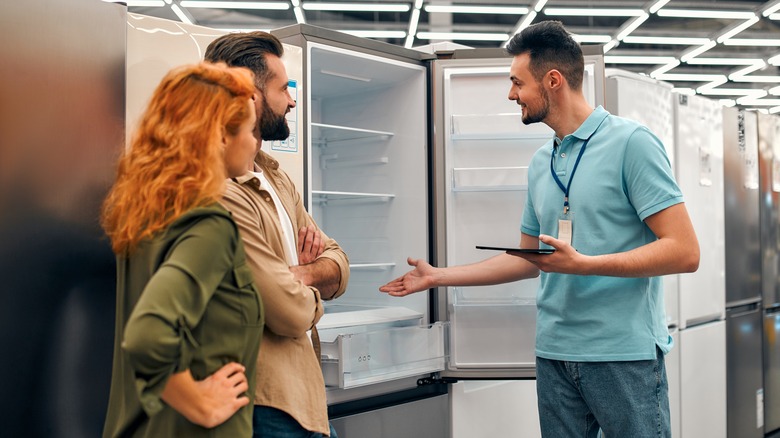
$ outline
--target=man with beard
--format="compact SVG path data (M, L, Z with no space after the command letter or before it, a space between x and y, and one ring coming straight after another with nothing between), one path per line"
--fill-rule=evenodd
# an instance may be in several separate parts
M304 208L302 200L291 179L271 156L260 150L252 163L247 163L247 174L228 181L223 204L231 213L240 230L251 270L265 308L265 325L257 365L257 378L254 402L253 437L299 437L304 438L335 437L335 432L328 420L324 381L320 366L319 345L315 325L323 314L322 300L334 299L345 291L349 276L348 258L336 242L321 231ZM277 38L265 32L227 34L216 39L207 48L205 59L211 62L221 62L250 69L255 75L256 87L255 102L258 118L255 136L259 140L284 140L290 135L285 115L296 105L288 91L288 77L282 60L283 46Z
M520 247L555 249L551 255L508 252L471 265L436 268L421 260L408 259L415 269L379 289L396 297L434 287L495 284L535 277L542 271L537 298L536 344L537 399L543 437L596 437L600 428L607 437L671 437L668 392L663 356L673 346L665 322L660 275L696 271L699 261L698 241L661 141L645 127L589 105L582 92L584 60L580 47L559 22L547 21L528 27L511 39L506 50L514 57L510 68L511 85L508 97L521 107L523 124L543 122L553 129L555 136L534 154L528 169L528 192L521 225Z

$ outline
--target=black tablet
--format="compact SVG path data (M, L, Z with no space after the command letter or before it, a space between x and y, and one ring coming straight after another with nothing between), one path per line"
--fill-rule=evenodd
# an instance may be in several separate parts
M481 246L477 245L476 248L483 250L496 250L501 251L518 253L535 254L552 254L556 250L552 248L532 249L525 249L514 247L503 247L485 246Z

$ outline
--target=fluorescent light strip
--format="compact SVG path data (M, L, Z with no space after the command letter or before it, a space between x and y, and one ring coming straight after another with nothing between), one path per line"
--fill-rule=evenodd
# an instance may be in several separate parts
M680 65L680 61L676 59L675 60L657 69L650 73L650 76L657 79L658 77L659 76L670 70L671 70Z
M688 18L711 18L715 19L719 18L724 19L749 19L755 16L755 13L747 11L726 11L704 10L667 9L663 9L656 12L659 17Z
M300 7L300 0L291 0L291 3L294 8L296 7Z
M736 105L736 101L732 99L720 99L719 102L722 106L728 107L732 107Z
M731 88L708 88L707 90L703 90L699 93L703 95L724 96L742 96L755 95L762 94L762 97L766 95L764 90L749 89Z
M762 60L761 61L753 65L744 68L732 73L727 76L731 80L742 77L748 74L766 67L766 63Z
M487 6L443 5L428 5L424 8L426 12L439 13L464 13L489 14L523 15L529 12L528 8L524 7L505 7Z
M649 8L649 13L653 14L654 13L655 13L668 3L671 0L659 0Z
M469 33L447 32L419 32L415 36L420 39L433 40L461 40L484 41L504 41L508 39L509 35L505 33Z
M610 50L618 45L618 41L615 39L613 39L611 40L603 46L603 50L602 48L603 53L607 53Z
M690 81L695 82L699 81L703 82L708 81L714 81L718 80L727 79L725 75L701 74L673 74L665 73L653 77L656 79L667 81Z
M357 11L380 12L407 12L410 8L410 4L376 4L354 3L323 3L307 2L302 5L304 10L335 11Z
M649 18L649 14L645 12L640 16L635 18L631 23L627 25L617 34L616 38L618 41L622 40L632 32L636 29Z
M546 8L544 11L545 15L572 16L586 16L590 17L599 16L627 17L636 16L640 16L645 13L642 9L614 9L592 8Z
M293 9L297 24L304 24L306 23L305 18L303 11L300 6L297 6L293 8Z
M766 76L753 75L749 76L736 77L732 79L733 82L752 83L780 83L780 76Z
M579 43L591 43L604 44L610 42L612 39L612 37L608 35L585 35L573 34L572 38Z
M537 0L536 4L534 6L534 11L536 12L540 12L543 8L545 4L546 4L548 0Z
M698 57L688 61L687 64L694 65L753 65L763 60L754 58L702 58Z
M716 39L717 43L721 43L725 41L750 27L759 21L759 17L754 15L753 17L727 31Z
M771 20L780 20L780 13L773 13L766 18L769 18Z
M190 19L180 8L177 4L171 4L170 6L175 15L179 18L181 22L189 24L193 24L193 23Z
M770 109L768 110L769 114L773 114L780 113L780 106L777 106Z
M417 30L418 26L419 19L420 13L420 9L416 8L412 11L410 20L409 27L407 34L407 37L405 42L404 47L408 48L412 48Z
M676 61L676 57L666 56L621 56L615 55L613 56L605 56L603 61L607 64L647 64L654 65L667 64Z
M780 46L780 39L742 39L732 38L723 42L724 45L731 46L744 46L757 47L762 46L775 47Z
M691 59L707 51L716 46L716 41L710 41L704 44L697 48L694 48L685 52L680 58L681 62L686 62Z
M340 32L348 34L355 36L367 38L404 38L408 35L403 31L388 31L366 30L339 30Z
M414 7L414 9L418 9L418 10L422 8L423 2L425 0L415 0Z
M762 12L763 17L767 17L776 12L780 9L780 1L776 1L775 4L772 5L768 7L764 10Z
M767 60L767 63L771 65L778 66L780 66L780 55L777 55Z
M745 96L745 97L737 99L736 103L740 105L763 106L775 106L780 105L780 99L768 99L764 98L758 99L754 98L751 96Z
M708 44L707 43L711 41L707 38L668 37L658 37L636 36L628 36L623 39L623 43L649 44L672 45L687 45L687 46Z
M780 95L780 86L778 86L768 90L768 92L769 94L777 96Z
M262 10L288 10L291 5L287 2L250 2L228 1L216 1L194 0L182 0L180 3L182 7L189 8L227 9L239 9Z
M523 29L527 28L534 20L537 16L537 11L532 11L528 13L522 20L515 31L512 33L515 34L520 33Z

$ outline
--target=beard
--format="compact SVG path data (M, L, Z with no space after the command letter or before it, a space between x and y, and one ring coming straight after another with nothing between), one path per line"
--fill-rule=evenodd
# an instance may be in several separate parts
M274 113L269 107L264 105L259 126L260 134L262 140L270 141L277 140L284 140L288 138L290 134L290 131L284 114L279 115Z
M534 123L542 122L547 116L549 112L549 98L547 93L544 89L540 87L542 104L536 111L532 111L530 107L526 104L526 114L522 118L522 122L527 125Z

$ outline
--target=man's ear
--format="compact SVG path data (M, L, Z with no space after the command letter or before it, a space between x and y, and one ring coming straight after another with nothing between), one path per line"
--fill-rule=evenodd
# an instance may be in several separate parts
M545 78L545 84L551 89L556 89L561 87L565 84L565 80L562 74L556 69L551 69L547 74Z

